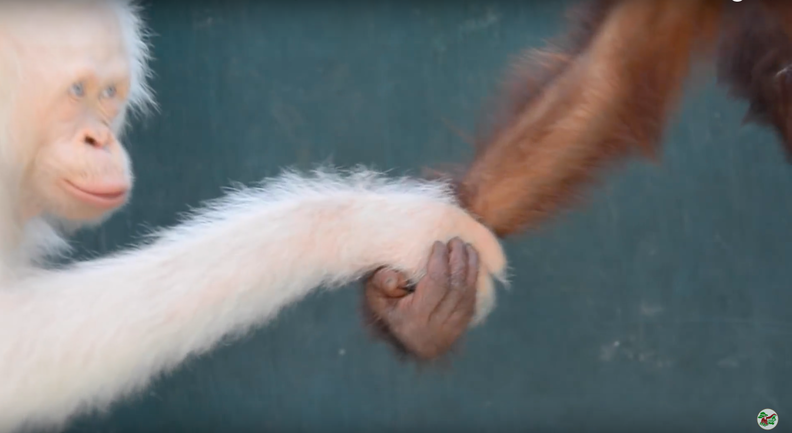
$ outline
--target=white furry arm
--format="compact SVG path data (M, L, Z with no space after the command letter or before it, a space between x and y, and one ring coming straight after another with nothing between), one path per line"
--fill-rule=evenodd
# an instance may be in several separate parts
M176 366L189 356L204 352L224 337L272 319L282 307L299 300L319 286L336 286L349 283L381 265L391 265L417 278L421 276L433 242L459 236L479 250L482 265L479 287L478 320L488 313L494 300L490 276L500 277L506 262L497 239L456 205L444 184L384 179L363 170L345 178L324 172L310 178L287 174L259 188L238 191L200 211L192 219L135 250L61 270L44 271L0 292L0 430L6 431L28 420L59 424L80 410L104 407L119 397L146 385L152 377Z

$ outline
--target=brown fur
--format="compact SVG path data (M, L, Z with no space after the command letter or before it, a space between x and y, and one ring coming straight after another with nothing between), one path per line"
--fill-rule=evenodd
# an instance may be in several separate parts
M580 187L594 179L594 172L605 164L636 150L653 156L671 114L679 99L693 59L710 56L710 49L716 47L718 75L722 84L729 86L731 94L752 103L746 120L772 125L785 142L788 153L792 153L792 68L785 70L792 62L792 0L753 0L735 3L724 0L590 0L571 9L568 33L542 50L531 50L515 62L504 87L501 110L495 110L497 121L479 143L472 166L427 172L428 177L452 177L462 204L502 237L536 225L559 208L572 202ZM367 312L366 316L378 334L399 348L380 319Z
M720 2L713 0L630 0L624 1L599 2L586 9L591 14L588 19L578 18L584 29L571 32L578 35L564 53L554 49L549 63L546 56L533 56L534 63L519 68L529 94L518 93L508 104L512 111L479 150L474 161L460 183L459 195L464 205L499 235L504 236L534 225L551 212L571 201L578 187L591 179L594 169L606 162L635 150L653 155L671 111L677 103L690 66L692 52L708 41L713 22L719 18Z
M755 0L732 5L726 9L718 54L717 65L719 81L728 87L731 95L746 100L751 104L744 121L773 126L779 135L784 145L788 159L792 161L792 33L792 3L787 0Z
M500 97L496 102L503 106L496 108L495 124L490 134L508 127L525 108L542 94L542 90L561 74L576 58L582 52L587 48L612 8L617 4L617 0L593 0L573 6L566 13L568 32L548 42L547 46L542 49L529 49L517 56L508 73ZM486 141L480 140L476 143L480 151Z
M589 44L609 12L619 0L590 0L571 7L566 13L568 32L548 42L544 49L528 49L516 57L496 98L490 103L493 116L486 121L490 123L485 129L484 136L472 141L476 148L476 158L486 151L490 137L509 127L530 103L534 101L541 95L544 88L562 73ZM448 179L456 189L457 195L461 194L461 183L467 169L464 165L448 163L425 168L423 175L429 179ZM464 139L463 134L452 128L455 133Z

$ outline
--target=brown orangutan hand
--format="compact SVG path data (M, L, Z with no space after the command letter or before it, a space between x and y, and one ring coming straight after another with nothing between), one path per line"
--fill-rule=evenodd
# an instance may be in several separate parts
M376 271L365 284L365 307L378 332L398 348L422 360L434 359L446 353L466 330L475 312L479 258L476 249L455 237L446 246L441 242L434 243L427 267L427 273L413 288L408 286L406 277L400 272L386 268Z

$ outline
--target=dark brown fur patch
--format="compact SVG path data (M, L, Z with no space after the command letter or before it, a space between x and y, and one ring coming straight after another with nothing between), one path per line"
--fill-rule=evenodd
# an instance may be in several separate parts
M772 126L781 138L788 160L792 161L792 37L790 33L792 21L792 4L787 0L755 0L731 4L726 8L718 51L717 68L719 82L727 87L731 96L749 101L749 109L744 121Z

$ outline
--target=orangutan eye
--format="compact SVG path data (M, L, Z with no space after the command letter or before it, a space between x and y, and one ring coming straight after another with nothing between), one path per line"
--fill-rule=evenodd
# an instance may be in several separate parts
M117 93L117 89L116 86L109 86L103 91L102 96L104 98L111 98L115 97Z
M80 97L84 96L85 92L84 85L81 81L76 83L72 84L70 88L70 93L76 97Z

